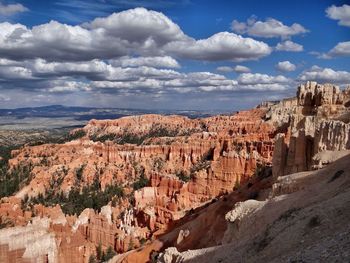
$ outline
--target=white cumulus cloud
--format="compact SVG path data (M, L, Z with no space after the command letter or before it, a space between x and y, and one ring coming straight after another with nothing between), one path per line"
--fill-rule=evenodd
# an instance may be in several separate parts
M226 72L224 73L232 72L234 71L233 67L225 66L219 66L221 67L217 67L216 70L220 72Z
M277 63L276 68L280 71L289 72L294 71L296 70L296 66L292 63L288 61L281 61L283 62L278 62L278 65Z
M350 56L350 41L346 41L348 42L341 42L339 43L327 53L331 57L335 57Z
M249 68L245 66L240 65L236 65L234 68L234 71L238 73L249 73L251 71L250 68Z
M279 37L286 38L291 36L300 34L308 32L303 26L297 23L294 23L290 26L285 25L280 21L273 18L269 18L265 21L255 21L254 19L250 19L246 22L240 22L236 20L232 21L231 27L233 31L242 34L247 34L251 36L270 38Z
M125 56L127 57L122 57L118 59L112 60L110 61L113 66L130 67L147 66L154 67L175 68L180 68L180 65L177 60L169 56L144 57L135 57Z
M7 5L0 2L0 15L5 16L10 16L19 13L23 12L28 11L28 8L27 8L21 4L9 4Z
M338 20L338 24L344 26L349 26L350 28L350 5L343 4L345 5L341 6L338 7L334 5L331 6L326 9L326 13L328 17L334 20Z
M303 46L297 43L293 42L289 40L287 40L277 44L276 49L278 51L286 51L295 52L299 52L303 51Z
M316 81L320 83L325 83L325 82L341 84L350 84L350 72L346 71L340 71L334 70L330 68L324 68L314 65L316 66L313 66L309 69L302 72L299 77L299 80L304 81Z
M249 73L251 71L250 68L249 68L245 66L240 65L236 65L235 67L222 66L217 68L216 70L222 72L228 72L245 73Z
M197 40L192 39L187 41L170 42L164 49L180 57L190 59L214 61L225 60L237 61L254 60L269 55L271 52L271 48L266 43L249 38L245 38L239 35L227 32L221 32L212 36L207 39Z
M284 76L280 75L276 76L271 76L266 74L254 73L243 73L237 79L239 84L245 85L264 84L284 83L288 83L290 80Z
M54 21L29 28L22 24L0 23L0 57L15 60L33 59L38 57L50 61L85 61L95 59L114 59L127 56L140 57L163 57L162 64L167 59L167 63L173 63L172 67L178 67L167 56L198 60L218 61L223 60L241 61L246 60L255 60L270 54L272 50L266 43L227 32L220 32L206 39L197 40L183 33L180 27L162 13L141 8L135 8L110 15L103 18L97 18L91 22L75 26L64 24ZM124 63L142 63L128 60Z
M309 52L312 54L317 56L318 58L323 59L330 59L338 57L345 57L350 56L350 41L346 41L348 42L341 42L339 43L329 51L327 53L313 52Z

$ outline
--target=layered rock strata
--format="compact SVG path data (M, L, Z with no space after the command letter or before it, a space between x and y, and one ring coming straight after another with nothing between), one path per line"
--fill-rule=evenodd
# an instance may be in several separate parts
M350 149L350 143L349 108L345 103L348 99L349 89L342 91L337 87L329 84L321 85L314 82L308 82L298 87L297 98L289 100L291 103L287 106L284 101L279 104L272 106L269 115L270 121L275 123L280 127L284 127L283 133L278 134L276 138L275 145L273 167L273 173L276 176L309 170L321 167L320 158L314 158L322 152L329 151L342 151Z

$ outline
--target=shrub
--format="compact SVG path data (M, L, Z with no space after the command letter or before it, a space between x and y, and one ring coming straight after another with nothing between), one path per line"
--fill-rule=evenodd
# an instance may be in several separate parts
M144 174L142 174L139 179L135 182L133 184L133 188L135 191L140 189L148 185L149 185L149 181L145 176L144 178Z
M66 140L70 141L75 140L76 140L85 136L86 134L86 132L82 129L80 129L78 130L73 133L69 133Z
M317 216L313 216L312 219L311 217L307 225L309 228L313 228L318 226L322 224L321 223L319 216L315 215Z
M140 244L143 245L148 241L144 238L141 238L140 240Z
M199 171L204 169L208 169L210 166L210 161L204 160L203 159L191 167L190 172L190 177L193 177L195 173Z
M153 169L157 171L159 171L163 168L164 164L164 163L163 159L159 158L156 158L154 161L153 165Z
M31 164L29 165L20 165L16 167L11 170L9 168L7 165L0 167L0 198L14 194L16 192L22 187L30 182L32 178L32 176L31 172L32 168Z
M88 262L91 263L97 263L97 259L95 255L90 255L89 260Z
M62 192L54 193L54 189L48 189L45 195L41 194L37 197L27 201L23 206L26 207L35 204L42 204L46 206L53 206L60 203L63 213L71 215L77 214L78 215L86 208L91 208L96 211L100 211L103 206L108 204L112 199L120 198L124 196L124 191L120 186L116 185L108 185L104 191L101 190L98 178L97 177L91 185L83 187L81 191L77 188L73 188L66 197Z
M76 179L79 181L81 181L82 177L86 164L82 164L84 165L81 165L81 167L77 168L75 172L76 176Z
M0 146L0 168L8 165L7 164L7 163L10 158L11 160L11 151L15 149L15 147L7 146Z
M261 180L268 177L272 176L272 167L264 164L258 164L255 171L255 177Z
M103 256L102 259L103 262L107 261L112 258L116 255L116 252L111 248L113 247L109 246Z
M95 135L93 135L89 138L92 140L96 142L96 141L103 142L108 141L106 140L113 141L117 138L117 135L113 133L110 134L107 134L99 136Z
M176 175L181 181L186 182L190 181L191 179L191 177L187 175L188 174L184 171L182 170L178 172L177 171Z
M140 145L145 139L144 137L140 137L136 135L129 133L127 133L122 136L121 136L115 141L119 144L135 144Z
M96 247L97 259L100 260L102 259L102 256L103 252L101 242L98 243L100 244Z
M235 182L235 184L233 190L238 190L240 187L240 180L237 178Z

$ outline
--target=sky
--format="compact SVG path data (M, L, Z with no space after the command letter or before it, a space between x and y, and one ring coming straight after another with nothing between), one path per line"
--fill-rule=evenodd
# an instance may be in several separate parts
M254 107L262 101L279 99L294 96L298 85L309 80L321 83L332 83L343 88L350 83L350 4L346 1L311 0L275 1L247 0L243 1L175 0L100 0L93 1L73 0L16 0L0 0L0 108L12 108L58 104L70 106L83 106L152 109L193 110L238 110Z

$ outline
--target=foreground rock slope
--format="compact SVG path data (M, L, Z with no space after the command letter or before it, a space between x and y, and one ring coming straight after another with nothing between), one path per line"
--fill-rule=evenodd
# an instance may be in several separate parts
M191 119L181 116L146 115L126 117L115 120L92 120L83 128L72 131L70 140L64 143L26 146L12 152L5 178L16 177L19 187L2 198L0 206L1 225L4 229L0 230L0 261L8 262L12 258L25 261L74 262L84 262L107 259L118 253L111 261L118 262L146 262L150 260L162 262L203 261L209 255L217 261L235 262L237 255L253 262L262 257L272 261L282 254L295 258L300 248L293 239L279 251L269 251L271 244L281 241L276 233L281 233L281 238L290 233L301 234L300 226L310 219L312 226L303 233L307 242L315 229L321 229L329 219L323 217L314 206L318 204L320 209L328 202L336 202L336 192L346 196L349 165L350 135L349 117L350 89L341 90L330 84L320 85L311 81L298 87L297 97L273 103L265 103L255 109L244 111L228 116L216 116L199 119ZM327 215L335 216L335 209L347 205L343 197L337 206L330 207ZM337 218L340 231L348 231L340 226L348 212L344 207L344 213ZM287 174L318 169L335 162L323 170L292 175ZM337 177L334 183L325 184L331 175ZM35 245L40 239L47 240L44 246ZM227 248L237 252L225 255ZM335 176L337 166L341 172ZM298 219L294 230L294 220ZM329 233L324 231L324 239ZM304 205L295 206L296 202Z
M297 173L278 178L273 185L268 199L259 201L251 199L243 202L237 202L231 211L226 213L227 227L219 246L214 246L197 250L189 250L181 253L175 248L168 248L158 257L158 262L347 262L350 258L350 226L348 221L350 217L350 156L347 155L325 168L318 171Z

